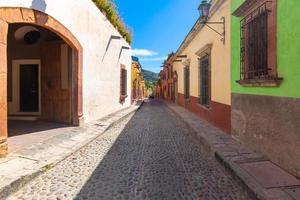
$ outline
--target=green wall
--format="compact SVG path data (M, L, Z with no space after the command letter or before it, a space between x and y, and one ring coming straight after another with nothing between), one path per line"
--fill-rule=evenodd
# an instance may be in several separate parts
M278 65L277 68L279 77L283 77L284 79L282 83L279 87L244 87L235 82L240 79L240 18L232 16L231 21L231 70L232 92L234 93L263 95L274 96L293 97L300 98L300 9L300 0L278 0L277 17L277 61ZM239 7L245 0L231 0L231 13Z

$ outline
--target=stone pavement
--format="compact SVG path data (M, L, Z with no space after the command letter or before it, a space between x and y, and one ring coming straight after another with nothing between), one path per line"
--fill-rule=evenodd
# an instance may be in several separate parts
M9 135L8 140L8 153L12 153L22 149L26 147L27 146L43 141L60 134L65 132L69 130L71 126L59 123L51 122L39 121L41 120L33 121L12 120L8 120L8 131Z
M240 144L230 136L206 122L202 120L192 113L181 107L171 102L163 101L166 105L193 129L201 143L212 155L215 155L218 160L236 177L240 180L244 187L252 197L263 200L300 200L300 180L288 173L271 162L268 158L249 149Z
M165 200L169 199L222 200L238 200L251 199L243 190L238 181L233 178L215 158L204 149L193 135L194 131L185 124L178 116L173 113L161 102L155 100L146 103L136 114L125 119L120 123L116 124L105 133L66 159L62 161L42 175L38 177L16 193L12 195L7 199L76 199L106 200L117 199Z
M141 105L141 102L135 105L112 114L104 118L87 124L83 127L72 127L61 129L58 134L44 140L40 140L36 143L28 146L10 154L6 157L0 159L0 199L5 199L10 194L14 192L36 177L44 173L61 161L92 141L111 127L111 126L130 114L135 112Z

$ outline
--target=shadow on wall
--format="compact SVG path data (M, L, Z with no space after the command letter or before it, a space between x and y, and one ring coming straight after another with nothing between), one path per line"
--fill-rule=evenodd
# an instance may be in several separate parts
M44 12L45 12L47 5L45 1L46 0L33 0L31 6L32 9L38 10Z

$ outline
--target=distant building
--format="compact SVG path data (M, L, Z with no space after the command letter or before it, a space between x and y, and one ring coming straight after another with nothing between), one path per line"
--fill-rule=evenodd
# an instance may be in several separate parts
M132 101L135 101L144 99L146 95L146 92L145 81L143 80L142 67L137 56L132 56L131 75L131 90L132 98L131 96Z
M168 58L164 61L162 73L162 78L161 82L163 91L163 98L167 100L170 100L175 101L176 97L176 92L175 94L176 87L175 89L176 85L174 79L175 72L173 70L173 62L175 58L175 54L174 53L170 53L168 56Z

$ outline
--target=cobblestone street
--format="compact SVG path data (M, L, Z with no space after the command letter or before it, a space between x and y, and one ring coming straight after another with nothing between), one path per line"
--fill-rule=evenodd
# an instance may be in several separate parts
M214 157L201 148L199 141L193 135L192 130L161 102L154 100L146 103L135 115L129 116L120 123L114 126L103 135L55 166L44 174L35 179L16 193L9 197L9 199L41 199L45 200L74 199L108 200L113 199L155 199L159 200L168 199L201 199L205 200L216 199L234 199L239 200L250 199L239 184L215 159Z

